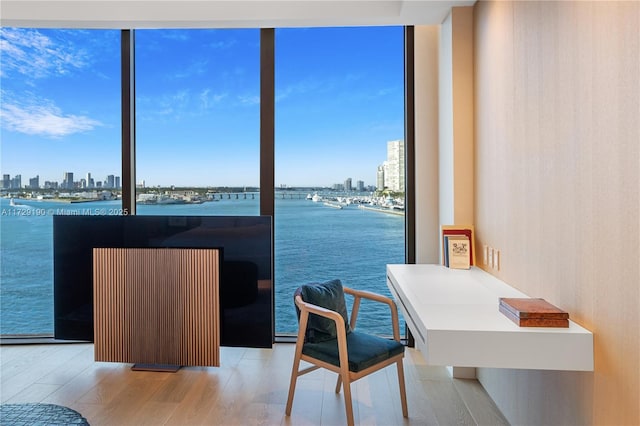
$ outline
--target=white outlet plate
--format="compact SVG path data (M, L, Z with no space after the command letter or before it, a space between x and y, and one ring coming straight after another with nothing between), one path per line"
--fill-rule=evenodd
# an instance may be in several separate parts
M493 268L497 270L501 269L500 268L500 252L499 250L495 250L494 252L493 261Z
M488 247L485 243L485 245L483 245L483 264L486 265L488 264Z
M494 253L494 249L491 247L489 247L488 250L488 265L493 268L494 263L493 257Z

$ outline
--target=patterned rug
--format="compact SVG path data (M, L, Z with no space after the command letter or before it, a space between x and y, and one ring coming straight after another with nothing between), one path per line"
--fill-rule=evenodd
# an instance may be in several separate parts
M25 403L21 404L4 404L0 405L0 425L22 426L67 425L89 425L88 421L78 412L69 408L53 404L31 403Z

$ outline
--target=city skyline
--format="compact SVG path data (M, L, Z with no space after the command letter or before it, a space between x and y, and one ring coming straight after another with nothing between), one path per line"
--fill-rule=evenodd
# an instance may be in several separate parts
M350 191L355 190L363 192L365 188L386 189L397 192L404 192L404 150L404 141L400 140L387 141L387 159L377 167L376 180L376 185L365 185L365 181L357 180L354 188L352 178L348 177L341 183L333 183L330 187L336 190L343 190ZM45 181L41 184L39 175L28 178L29 184L22 184L22 175L18 174L13 177L9 174L2 174L2 189L6 190L17 189L84 189L121 188L119 176L111 174L106 176L104 181L97 180L93 177L91 172L86 172L83 178L75 179L75 172L63 172L62 184L58 181ZM136 183L136 188L154 188L159 186L146 186L144 180ZM294 186L280 185L279 189L300 188L306 188L309 186ZM217 187L209 185L190 185L190 187ZM166 187L176 187L174 184Z
M121 180L120 176L112 174L107 175L104 180L97 180L91 176L91 172L87 172L85 176L75 180L75 172L64 172L62 181L54 180L41 180L39 175L32 177L28 177L24 180L30 183L23 183L21 174L14 175L12 178L10 174L2 174L2 190L23 189L116 189L121 188Z
M22 174L11 175L9 174L2 174L1 190L47 189L121 189L121 180L120 176L111 174L106 176L104 180L97 180L91 176L91 172L86 173L86 177L74 178L76 172L64 172L62 181L56 180L41 180L39 175L26 178L24 182ZM369 188L375 188L377 185L367 184L361 180L356 180L354 186L352 177L348 177L341 183L334 183L330 185L324 186L324 188L332 188L337 190L356 191L363 191ZM275 187L283 190L295 188L310 188L307 186L293 186L282 185ZM137 188L156 188L159 186L146 186L144 180L135 184ZM189 185L194 188L223 187L212 185ZM175 185L168 185L165 187L178 187ZM313 187L323 187L321 186L310 186Z
M145 180L149 186L192 186L195 182L208 186L259 186L259 83L259 30L136 30L136 181ZM375 186L377 166L385 159L387 141L404 138L403 32L401 27L364 28L276 29L275 185L280 186L331 186L348 176ZM121 166L120 30L73 30L1 28L2 81L1 130L2 144L1 173L31 178L39 175L41 181L58 181L62 170L91 171L94 176L110 175Z

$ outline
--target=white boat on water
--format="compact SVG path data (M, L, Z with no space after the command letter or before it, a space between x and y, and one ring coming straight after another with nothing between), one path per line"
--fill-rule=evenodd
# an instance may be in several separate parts
M314 202L318 202L322 200L322 199L321 195L320 197L317 193L312 196L312 201Z
M343 205L348 206L351 204L352 204L352 199L348 197L337 197L337 200L339 204Z
M342 205L334 203L328 202L326 202L322 203L326 206L338 209L342 209L343 208Z
M17 208L29 208L29 206L23 204L17 203L15 202L14 198L11 198L10 201L9 205L12 207Z

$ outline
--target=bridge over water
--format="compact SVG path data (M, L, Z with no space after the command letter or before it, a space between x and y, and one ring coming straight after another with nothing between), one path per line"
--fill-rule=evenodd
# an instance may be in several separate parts
M230 192L228 193L210 193L206 195L214 200L237 199L235 200L244 199L248 199L252 200L260 197L258 192ZM307 193L297 192L276 192L275 195L276 198L285 199L304 199L307 197Z

